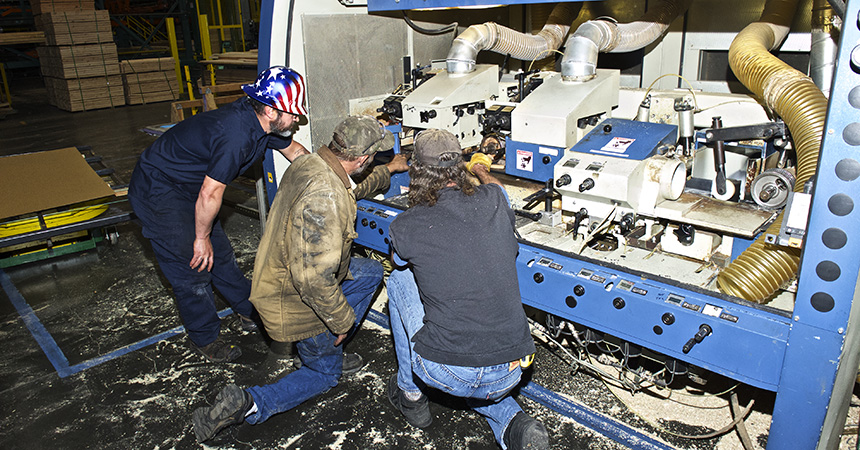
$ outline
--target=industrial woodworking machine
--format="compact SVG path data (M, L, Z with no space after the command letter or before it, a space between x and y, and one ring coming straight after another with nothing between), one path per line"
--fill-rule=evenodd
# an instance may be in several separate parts
M490 154L515 208L520 249L516 262L523 303L545 314L544 327L577 343L611 345L627 363L646 351L662 358L664 381L712 372L777 394L767 448L834 448L839 438L860 360L857 311L853 307L860 267L860 240L851 238L857 222L860 123L854 121L860 101L858 2L852 1L842 13L841 45L834 45L832 83L824 88L768 53L788 32L789 27L770 15L780 2L766 1L763 17L732 39L728 54L730 69L749 93L708 90L711 80L703 71L694 88L686 79L675 89L641 85L631 85L620 70L597 67L597 53L641 51L665 34L670 22L696 1L655 1L654 9L666 8L659 22L647 14L639 21L589 20L574 30L569 23L549 22L538 35L545 46L532 51L533 36L521 36L494 23L474 25L457 37L445 60L428 66L420 79L380 100L379 111L397 126L406 152L412 134L424 128L444 128L458 136L466 158L475 151ZM388 253L388 224L407 207L401 195L359 202L356 243ZM514 69L476 62L477 51L490 50L528 61L560 49L569 32L556 68ZM368 0L369 11L426 7L422 1ZM473 1L435 1L432 6L457 7ZM686 29L689 41L709 39ZM750 43L765 36L775 36L777 42Z

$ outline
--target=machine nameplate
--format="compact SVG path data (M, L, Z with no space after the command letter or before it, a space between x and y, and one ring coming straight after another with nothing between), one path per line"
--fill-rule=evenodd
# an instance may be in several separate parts
M648 291L645 289L637 287L633 287L631 290L631 292L644 296L647 295Z
M701 307L697 304L687 303L689 302L683 302L681 306L684 308L694 311L699 311Z
M591 275L590 280L593 281L603 284L606 280L606 278L602 276L596 274L592 276Z
M737 323L738 321L738 317L724 312L722 313L721 313L719 317L724 320L731 321L729 322Z

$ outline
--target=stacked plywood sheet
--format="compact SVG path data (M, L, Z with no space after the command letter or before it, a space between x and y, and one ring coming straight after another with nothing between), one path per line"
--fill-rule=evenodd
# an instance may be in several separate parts
M91 0L30 0L31 9L34 15L53 12L78 11L90 11L94 9L94 2Z
M47 45L77 45L91 43L113 43L113 36L109 14L108 10L88 11L56 12L40 14L34 17L36 28L45 32Z
M95 11L94 3L72 0L41 0L37 2L42 13L34 17L38 29L44 30L47 46L37 48L50 104L69 111L79 111L125 105L116 46L114 43L108 11Z
M136 104L143 104L168 100L172 101L177 99L179 94L179 87L175 71L175 63L173 58L167 57L165 58L154 58L123 61L120 66L121 70L126 103L131 105Z

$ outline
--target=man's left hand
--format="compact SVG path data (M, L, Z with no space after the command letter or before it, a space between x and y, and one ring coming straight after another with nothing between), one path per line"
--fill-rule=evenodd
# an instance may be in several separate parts
M213 251L210 239L207 237L205 238L196 238L193 245L194 254L192 259L190 262L190 267L200 272L204 270L211 271L213 264Z
M336 341L334 342L334 346L337 346L341 344L346 337L348 335L345 333L343 334L341 334L337 335Z
M396 154L389 163L385 165L389 169L390 173L394 173L403 172L407 171L409 168L406 157L402 154Z

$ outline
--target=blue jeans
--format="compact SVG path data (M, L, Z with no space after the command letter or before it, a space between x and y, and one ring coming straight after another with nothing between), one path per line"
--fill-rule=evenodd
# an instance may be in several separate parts
M250 317L256 313L249 299L251 283L238 266L232 246L219 221L214 222L210 236L213 252L213 266L211 271L192 269L189 264L193 256L193 244L196 236L194 203L178 198L178 194L167 193L155 199L143 199L130 195L129 200L142 226L142 234L149 239L162 273L172 286L180 316L191 341L200 348L209 344L219 336L221 321L217 314L213 286L219 291L235 313Z
M464 398L470 407L485 417L491 428L497 441L505 449L503 435L506 428L515 415L522 410L515 400L507 394L520 383L522 371L517 365L512 371L508 363L483 367L469 367L441 364L423 358L414 351L413 335L423 326L424 310L413 274L410 270L395 270L390 274L387 284L391 327L398 364L397 384L403 391L415 393L421 391L419 384L438 389L451 395Z
M252 396L259 411L244 418L248 423L255 424L262 423L274 414L289 410L309 399L321 394L336 386L342 371L342 361L343 345L335 346L336 337L328 330L315 336L297 342L297 350L303 366L270 385L249 387L247 390ZM354 310L356 317L355 325L347 336L347 340L352 337L366 314L374 294L381 283L383 275L382 265L376 261L364 258L352 258L349 267L354 279L342 281L341 288L348 303Z

